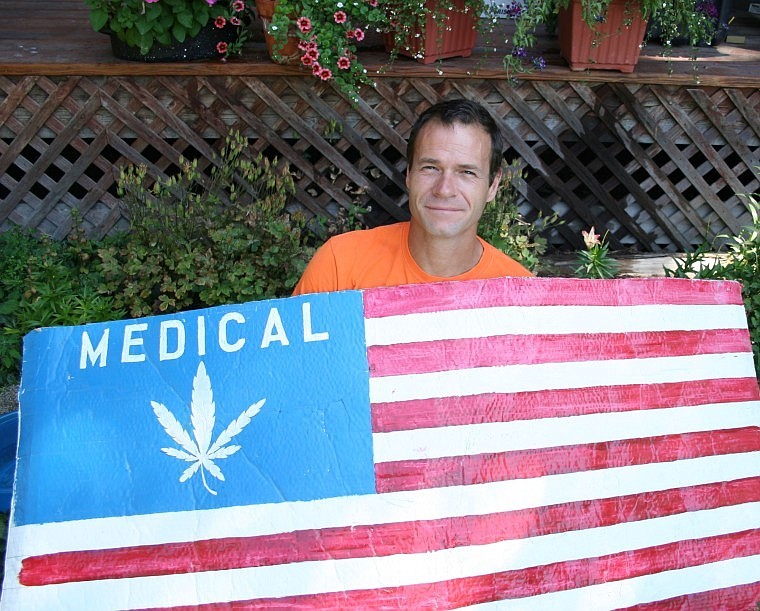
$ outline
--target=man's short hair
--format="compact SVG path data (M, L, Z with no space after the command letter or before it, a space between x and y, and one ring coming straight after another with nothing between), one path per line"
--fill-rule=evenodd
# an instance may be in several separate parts
M419 117L412 127L407 144L407 160L408 166L412 165L414 158L414 151L417 137L420 130L425 124L431 121L436 121L446 126L456 124L481 126L491 139L491 155L489 171L489 184L492 183L503 163L504 141L497 123L486 108L477 102L464 99L453 99L440 102L426 109Z

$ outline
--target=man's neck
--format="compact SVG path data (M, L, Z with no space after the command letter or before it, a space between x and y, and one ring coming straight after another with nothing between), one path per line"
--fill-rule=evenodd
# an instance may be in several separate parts
M438 277L446 278L460 275L468 271L477 265L483 253L483 246L474 234L453 238L440 238L428 236L416 231L412 223L409 232L408 242L410 253L417 264L425 273Z

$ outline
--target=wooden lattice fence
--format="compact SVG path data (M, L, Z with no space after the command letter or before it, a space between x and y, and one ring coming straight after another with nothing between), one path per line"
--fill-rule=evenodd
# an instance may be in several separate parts
M328 87L320 88L307 76L0 76L0 229L22 224L61 238L71 231L71 209L78 209L89 234L99 236L128 226L116 195L115 182L119 165L145 162L154 176L175 170L180 156L198 158L205 168L231 127L248 136L252 151L287 159L297 179L297 201L313 214L329 214L362 200L371 204L373 225L406 218L404 178L405 138L419 110L440 99L458 95L484 101L500 120L509 145L506 158L523 160L527 178L518 185L527 218L556 210L565 222L552 238L558 246L580 247L580 229L593 225L609 229L612 248L654 252L689 250L716 233L736 233L749 217L740 194L760 191L760 90L748 87L739 88L544 80L525 80L514 86L503 79L382 77L355 109Z

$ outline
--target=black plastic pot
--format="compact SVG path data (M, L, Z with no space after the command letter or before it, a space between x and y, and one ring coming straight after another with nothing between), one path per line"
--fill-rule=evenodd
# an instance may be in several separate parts
M222 57L216 47L219 42L232 42L235 38L238 27L229 25L221 29L214 26L213 22L210 22L200 30L197 36L187 39L183 42L176 41L169 45L156 44L144 55L138 47L129 46L112 32L103 31L110 36L113 56L130 61L149 62L181 62L201 60Z

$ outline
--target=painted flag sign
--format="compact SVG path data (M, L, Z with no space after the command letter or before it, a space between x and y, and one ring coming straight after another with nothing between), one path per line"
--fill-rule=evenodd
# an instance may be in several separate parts
M597 281L528 278L399 287L304 296L137 320L36 331L26 337L21 396L21 427L2 609L450 609L754 609L760 597L760 399L738 283L662 279Z

